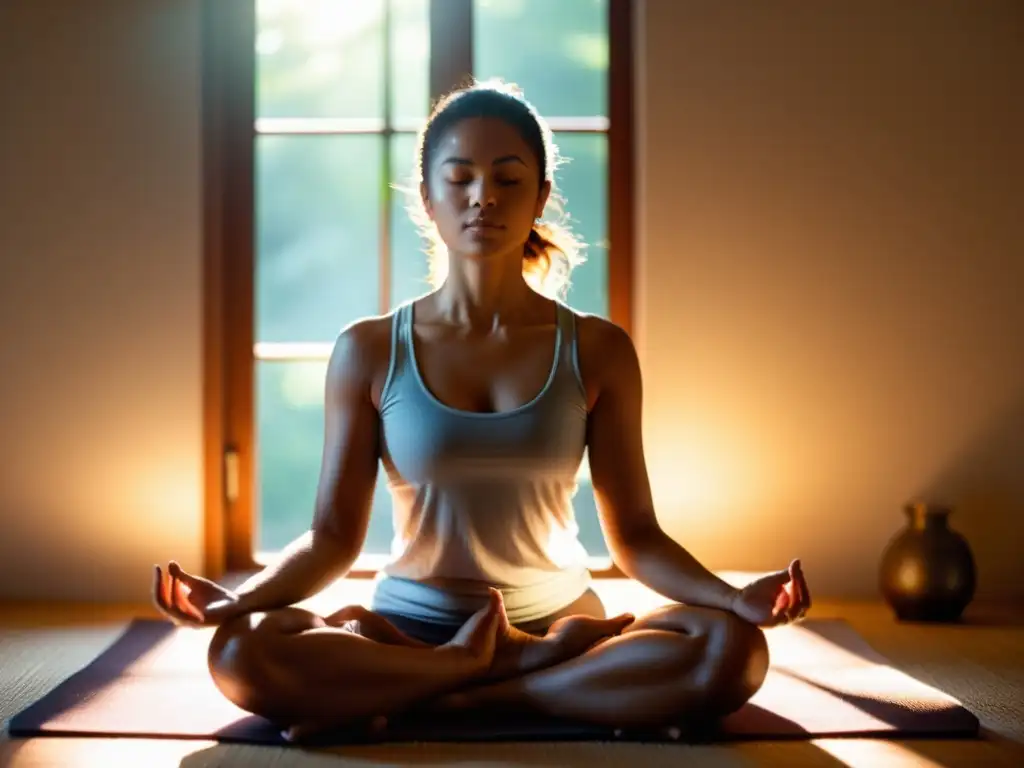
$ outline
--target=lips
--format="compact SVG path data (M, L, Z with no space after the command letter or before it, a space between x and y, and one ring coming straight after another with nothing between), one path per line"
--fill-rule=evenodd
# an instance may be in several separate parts
M502 229L502 226L493 221L485 219L474 219L465 225L465 229L475 229L479 230L490 229Z

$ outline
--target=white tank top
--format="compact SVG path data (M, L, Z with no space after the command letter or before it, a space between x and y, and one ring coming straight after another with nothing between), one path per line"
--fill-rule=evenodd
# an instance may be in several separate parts
M557 302L557 330L552 364L545 386L533 400L509 412L480 413L457 410L440 402L427 390L416 364L413 342L413 313L411 301L394 312L389 370L381 395L381 453L393 504L393 538L390 557L375 586L372 608L439 623L460 623L485 604L489 585L502 590L510 622L520 623L546 617L578 599L591 586L586 552L579 540L572 500L585 447L587 414L586 400L578 365L574 312Z

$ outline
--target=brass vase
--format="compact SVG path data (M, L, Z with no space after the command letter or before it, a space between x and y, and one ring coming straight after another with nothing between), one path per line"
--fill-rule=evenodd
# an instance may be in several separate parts
M949 507L920 503L906 505L904 511L908 519L907 525L888 544L882 556L880 572L880 588L885 599L900 620L911 621L947 622L956 621L973 598L976 585L976 568L970 548L964 537L949 527L948 518L952 511Z

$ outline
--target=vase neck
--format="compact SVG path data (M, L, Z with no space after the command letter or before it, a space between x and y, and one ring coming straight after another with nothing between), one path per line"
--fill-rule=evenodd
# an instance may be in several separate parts
M908 504L904 510L908 518L911 527L916 530L921 530L947 527L947 521L952 510L947 507L922 503Z

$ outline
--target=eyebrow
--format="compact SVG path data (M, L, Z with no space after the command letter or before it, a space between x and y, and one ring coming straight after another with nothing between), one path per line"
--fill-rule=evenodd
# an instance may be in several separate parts
M514 154L510 154L495 159L491 165L495 165L512 162L517 162L526 167L526 163L522 158ZM442 164L467 165L472 165L473 163L471 159L458 157L451 157L444 160Z

